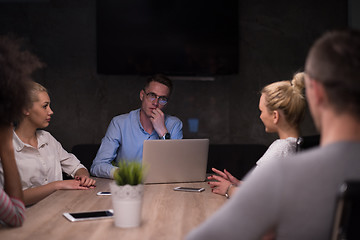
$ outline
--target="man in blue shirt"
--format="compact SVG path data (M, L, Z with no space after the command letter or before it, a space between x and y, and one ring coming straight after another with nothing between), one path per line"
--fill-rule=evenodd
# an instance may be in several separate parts
M102 141L101 145L94 160L90 170L92 175L99 177L113 178L113 174L116 168L111 164L114 159L117 164L120 160L135 161L142 161L143 144L144 140L155 139L180 139L183 137L182 130L182 122L176 117L167 115L163 113L163 109L167 103L172 91L172 81L162 74L158 74L146 80L145 86L140 92L141 108L126 114L119 115L113 118Z

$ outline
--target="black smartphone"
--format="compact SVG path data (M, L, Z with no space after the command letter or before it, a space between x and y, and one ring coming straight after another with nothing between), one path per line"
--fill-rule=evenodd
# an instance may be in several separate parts
M195 192L201 192L205 190L204 188L200 188L186 187L175 187L174 190L176 191L180 191Z
M63 213L63 216L72 222L88 220L93 220L100 219L109 218L113 217L113 210L111 209L107 209L109 210L95 211L83 212L67 213Z
M110 196L111 194L111 192L103 191L99 192L97 192L97 195L100 196Z

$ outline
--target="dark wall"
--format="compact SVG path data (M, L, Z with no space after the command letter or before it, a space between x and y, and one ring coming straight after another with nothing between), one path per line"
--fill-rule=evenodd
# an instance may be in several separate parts
M240 54L239 75L220 77L213 81L175 81L175 91L167 109L168 113L178 116L184 122L184 138L210 138L211 143L255 143L270 144L276 136L264 133L264 128L259 118L258 103L259 97L258 92L262 86L275 81L289 79L295 71L302 70L307 52L312 42L326 30L345 27L347 23L347 2L342 0L317 1L311 0L295 1L239 0L240 20ZM143 85L144 78L139 76L105 76L96 74L96 57L95 0L6 1L2 0L0 4L0 34L11 32L25 39L29 48L48 64L43 71L36 74L35 79L49 89L53 109L55 113L50 126L47 128L63 145L69 151L74 144L85 143L99 143L105 132L112 117L139 107L139 92ZM304 136L317 133L308 115L302 127ZM189 133L187 118L199 118L199 132Z

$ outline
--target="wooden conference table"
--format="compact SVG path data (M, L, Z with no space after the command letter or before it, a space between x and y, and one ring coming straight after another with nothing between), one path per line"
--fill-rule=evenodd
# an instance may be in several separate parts
M173 240L180 239L184 239L188 232L209 217L226 201L225 197L212 193L210 188L206 182L145 185L144 197L142 215L142 222L140 227L124 229L115 227L113 219L106 219L78 222L71 222L61 215L65 212L77 212L95 210L112 209L111 196L96 196L97 191L110 191L109 184L112 180L99 178L95 178L97 181L95 189L87 190L59 190L38 203L26 209L26 218L23 226L19 228L0 228L0 239L5 240L28 239L40 240L44 239L48 240L65 239L83 239L87 240L118 239L138 240L147 239L169 239ZM199 193L174 191L173 188L178 186L197 187L204 187L206 191Z

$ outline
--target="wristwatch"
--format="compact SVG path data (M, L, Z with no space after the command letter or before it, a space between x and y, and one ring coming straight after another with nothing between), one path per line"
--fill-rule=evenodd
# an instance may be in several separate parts
M169 134L168 132L164 134L161 138L161 139L166 140L166 139L170 139L170 132Z

